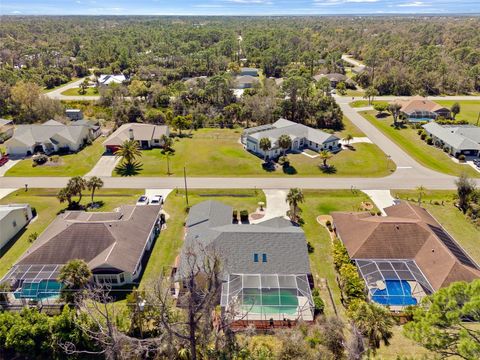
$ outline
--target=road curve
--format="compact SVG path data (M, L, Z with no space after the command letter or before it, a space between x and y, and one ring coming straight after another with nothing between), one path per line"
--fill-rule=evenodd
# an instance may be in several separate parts
M51 99L62 100L85 101L95 101L101 98L99 95L95 96L86 96L78 95L70 96L62 95L62 91L63 92L69 89L78 87L83 82L85 78L80 79L75 81L47 93L44 94Z

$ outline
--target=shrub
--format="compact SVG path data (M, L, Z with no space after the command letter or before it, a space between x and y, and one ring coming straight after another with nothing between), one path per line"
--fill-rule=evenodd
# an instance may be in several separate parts
M443 149L444 152L448 153L450 150L448 146L444 146Z
M421 135L425 132L421 129L418 129L417 132L418 135Z
M461 154L458 156L458 160L462 162L464 162L466 159L465 155Z
M381 211L377 211L376 215L377 213L377 216L381 216L382 215Z
M332 225L330 220L327 220L326 223L327 228L328 227Z
M339 271L339 285L343 295L344 301L348 304L355 299L365 299L365 291L364 281L360 277L357 270L356 266L351 263L342 265Z
M424 140L426 139L427 135L426 133L422 132L420 135L421 139Z
M240 220L243 222L247 222L248 220L249 214L247 210L241 210L240 213Z
M325 306L324 302L320 296L318 295L313 295L313 299L314 307L316 313L323 313Z
M59 155L54 155L50 157L50 161L54 163L58 163L60 159Z
M28 241L31 243L35 241L38 237L38 233L34 232L32 233L28 236Z
M332 252L334 265L337 271L342 267L342 265L351 263L348 253L345 247L342 242L338 239L335 239L333 242Z
M433 139L430 137L429 136L426 140L426 141L428 145L432 145L433 143Z
M370 215L373 216L377 215L376 214L376 212L372 210L371 212L370 210Z
M314 252L314 246L309 242L307 242L307 249L309 254L310 252L310 254Z
M37 216L37 211L35 207L33 207L31 208L32 216L33 218Z
M233 219L233 221L237 221L238 219L238 212L237 210L233 210L233 215L232 213Z
M37 165L41 165L47 162L48 160L48 156L44 154L37 154L32 157L32 161Z

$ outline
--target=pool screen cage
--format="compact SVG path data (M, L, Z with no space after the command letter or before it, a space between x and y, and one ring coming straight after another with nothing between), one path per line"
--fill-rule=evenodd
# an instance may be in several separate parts
M2 298L6 299L10 302L17 302L21 300L38 300L45 301L51 299L60 294L61 287L56 280L63 265L53 264L48 265L14 265L7 274L1 279L0 284L7 284L9 290L2 293Z
M408 118L411 120L429 120L435 119L437 118L437 114L434 112L418 110L415 111L409 114Z
M312 321L314 314L314 307L308 278L306 274L296 275L266 274L229 274L226 282L222 284L221 301L221 305L223 310L230 315L232 319L239 320L257 320L270 321L297 320Z
M424 297L433 293L433 289L426 278L416 264L414 260L372 260L355 260L358 269L367 286L370 298L375 301L384 305L403 306L418 304Z

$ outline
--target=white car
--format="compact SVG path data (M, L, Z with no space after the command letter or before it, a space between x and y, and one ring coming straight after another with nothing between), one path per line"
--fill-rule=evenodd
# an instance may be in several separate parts
M163 197L160 195L154 195L150 200L150 205L162 205L164 201L163 202Z
M149 203L149 199L146 195L142 195L137 201L136 205L139 206L144 205L148 205Z

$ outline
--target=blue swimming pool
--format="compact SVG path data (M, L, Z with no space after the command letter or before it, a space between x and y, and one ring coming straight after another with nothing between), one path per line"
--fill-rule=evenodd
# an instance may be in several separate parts
M14 292L14 295L16 299L25 298L39 300L50 298L58 297L62 286L61 284L54 280L43 280L37 283L23 283L22 288Z
M372 290L372 300L379 304L386 305L398 305L396 306L417 305L417 300L412 296L410 284L404 280L385 280L386 289L382 290L376 289Z

